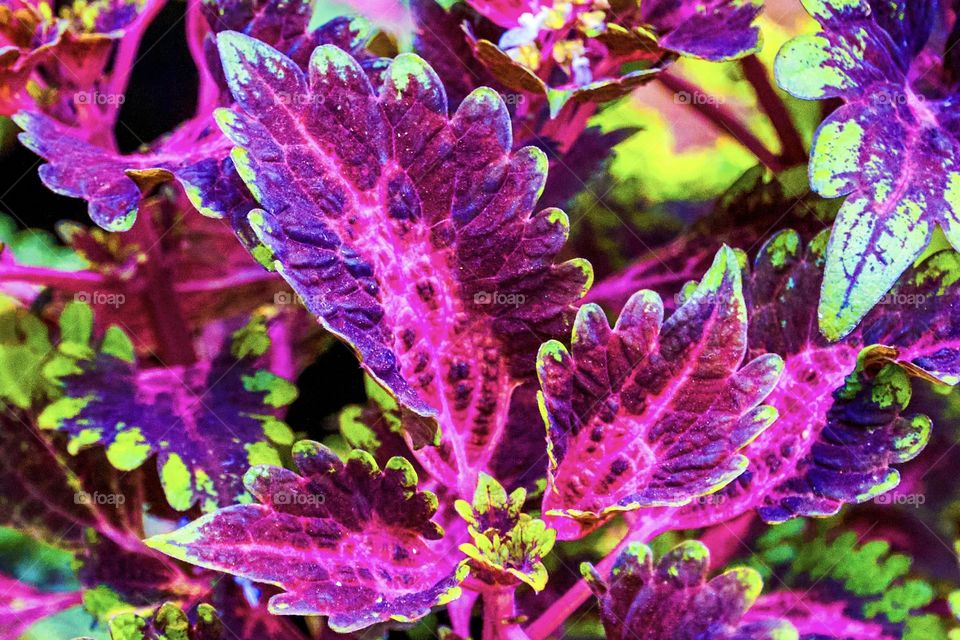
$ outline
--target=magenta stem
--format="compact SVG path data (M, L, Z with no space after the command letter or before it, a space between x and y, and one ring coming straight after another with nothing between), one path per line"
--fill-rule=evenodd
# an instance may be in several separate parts
M202 4L196 0L188 0L186 16L187 41L190 53L198 72L199 80L199 86L196 116L202 116L210 113L219 103L219 88L207 65L204 47L205 39L210 30L209 26L201 10Z
M771 82L765 66L754 54L740 61L746 79L753 87L760 106L770 119L776 131L781 142L780 160L788 166L795 166L806 162L807 156L802 137L793 120L792 116Z
M147 4L141 14L127 30L120 42L114 64L111 71L107 87L107 93L111 96L119 96L125 94L136 60L142 38L152 21L165 5L166 0L147 0ZM111 128L115 125L122 105L120 100L111 100L106 120Z
M707 120L723 131L727 132L739 143L756 156L758 160L774 172L780 172L785 168L779 159L731 112L716 99L694 84L681 77L665 71L657 76L658 80L675 94L685 96L685 104L696 111Z
M483 625L482 640L528 640L527 636L517 623L517 616L514 595L515 587L505 587L486 590L482 594L484 620Z
M42 267L14 265L1 265L0 270L0 282L17 282L57 288L73 292L81 291L90 286L109 286L106 278L101 274L90 271L80 271L72 272Z

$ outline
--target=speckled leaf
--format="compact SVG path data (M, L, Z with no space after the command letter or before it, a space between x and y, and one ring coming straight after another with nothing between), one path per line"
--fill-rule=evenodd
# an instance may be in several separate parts
M591 565L584 563L581 568L598 598L600 606L600 617L609 640L683 640L687 639L734 640L797 640L798 635L791 623L774 618L753 622L743 622L743 616L759 596L763 585L760 575L751 568L735 568L708 580L709 552L706 546L696 541L686 541L666 554L654 564L652 549L641 543L631 543L617 558L609 578L600 575Z
M455 509L467 523L472 542L461 544L460 549L468 557L463 563L471 568L471 574L479 580L488 584L516 586L522 582L539 592L546 586L547 570L542 560L553 548L556 538L556 531L547 527L544 521L523 513L527 492L521 487L508 494L502 485L489 475L480 473L472 504L464 500L456 500Z
M80 354L68 374L60 378L64 396L46 407L39 418L40 427L65 431L70 437L69 449L72 454L84 447L100 444L106 447L106 456L117 469L135 469L155 453L160 476L170 506L182 511L199 501L206 511L231 503L244 495L240 477L252 464L279 463L279 454L272 444L289 445L294 440L289 428L277 419L277 409L291 402L297 393L290 383L256 367L252 361L234 358L227 344L213 359L187 367L140 369L134 364L132 343L118 328L109 328L95 353Z
M647 507L683 505L697 497L717 491L745 471L747 459L738 452L775 420L777 411L761 403L777 383L784 363L775 355L765 355L742 365L747 345L747 318L737 257L731 249L723 247L699 286L665 323L660 298L653 292L640 291L629 300L612 331L599 306L582 306L574 328L571 354L558 342L546 343L540 351L538 365L551 460L543 509L564 538L575 537L613 513Z
M916 456L927 442L931 425L928 417L905 412L912 394L908 373L956 384L960 352L960 291L956 284L960 271L960 261L953 251L939 252L906 274L897 287L867 317L860 328L839 343L831 343L818 332L816 311L808 304L822 281L826 233L816 237L806 249L796 233L788 230L771 238L759 253L749 287L751 353L777 353L785 359L783 380L767 400L780 412L776 428L763 433L743 451L751 463L747 471L713 500L687 509L677 519L677 526L701 526L727 519L755 506L767 521L780 521L800 515L829 515L837 512L844 503L865 501L898 485L899 473L892 467Z
M294 62L263 43L233 32L219 35L221 54L238 108L217 113L225 133L238 145L232 154L242 176L265 209L250 215L261 240L276 256L278 269L326 328L351 344L361 355L364 367L414 412L438 418L459 471L482 469L490 454L488 445L502 436L512 387L531 376L535 350L542 340L567 332L574 304L590 281L590 267L581 261L553 264L570 226L565 215L555 209L532 213L545 178L546 157L532 147L511 152L510 120L502 99L490 89L475 90L449 119L444 89L429 66L412 54L395 58L379 91L374 90L359 64L343 50L325 45L315 50L306 75Z
M957 96L925 95L924 76L936 77L936 63L918 57L933 25L936 3L930 0L884 2L861 0L807 0L804 5L823 27L819 34L801 36L787 43L777 56L776 73L779 84L796 97L809 100L839 97L846 103L822 123L815 137L810 164L810 179L813 189L825 197L848 197L840 211L828 249L820 302L820 328L831 340L847 336L929 244L935 225L940 225L953 245L960 248L960 128L954 115Z
M16 640L32 625L42 619L60 612L72 606L80 604L81 598L80 592L42 592L20 581L0 574L0 636L6 639Z
M432 606L443 604L459 596L458 580L439 526L430 520L438 508L434 494L416 492L417 474L404 458L392 458L381 471L370 455L356 450L343 462L327 448L315 442L301 441L294 446L294 458L301 475L272 465L253 467L245 477L245 484L260 504L236 505L208 515L175 532L153 537L147 544L183 561L281 587L285 592L270 598L270 609L274 614L330 616L330 627L343 633L390 620L412 621L426 615Z

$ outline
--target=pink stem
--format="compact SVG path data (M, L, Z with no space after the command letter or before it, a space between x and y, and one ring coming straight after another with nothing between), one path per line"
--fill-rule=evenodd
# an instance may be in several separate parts
M694 84L681 77L665 71L657 76L658 80L665 86L676 94L684 94L690 97L687 104L720 129L728 133L739 143L755 155L760 162L775 172L783 171L784 167L780 160L732 113Z
M100 286L108 286L107 279L101 274L90 271L81 271L71 272L42 267L14 265L1 265L0 270L0 282L18 282L51 287L71 291L77 291L82 290L91 285Z
M119 96L125 93L134 67L142 38L152 21L165 5L166 0L147 0L147 4L141 14L127 30L124 36L121 40L107 86L107 94L111 96ZM112 100L107 116L106 121L111 128L115 125L121 105L119 100Z
M516 611L514 595L515 587L506 587L484 591L482 595L483 603L483 614L484 618L482 640L529 640L524 632L516 621Z
M272 347L270 351L270 369L272 373L287 380L294 380L296 376L295 360L291 343L288 322L288 318L285 314L281 314L268 326L268 334Z
M283 285L276 273L258 269L236 273L222 278L186 281L176 284L177 293L191 293L216 291L241 287L262 282L277 281L279 285Z
M196 0L188 0L186 17L187 41L190 53L198 72L200 78L196 116L208 114L218 105L220 94L219 88L207 65L204 49L204 42L207 34L210 30L207 21L201 12L201 3Z
M451 624L453 632L462 638L468 638L470 635L470 625L473 608L480 594L475 591L466 590L460 598L452 602L446 607L451 620Z

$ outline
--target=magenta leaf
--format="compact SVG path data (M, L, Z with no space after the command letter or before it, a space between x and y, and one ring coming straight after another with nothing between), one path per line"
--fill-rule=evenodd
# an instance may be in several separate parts
M490 444L502 435L512 386L532 376L534 353L542 340L567 332L574 305L590 281L589 266L581 261L553 264L569 228L566 216L554 209L531 213L545 179L546 157L531 147L512 152L510 122L503 100L490 89L475 90L449 119L444 89L429 66L414 55L399 55L385 72L383 87L375 91L359 63L339 48L324 45L315 50L306 75L293 61L263 43L233 32L219 36L221 53L237 109L218 111L218 121L237 146L232 155L242 176L265 210L250 214L256 230L276 258L278 270L327 329L350 343L361 355L364 367L414 412L437 417L449 439L445 451L462 471L484 467Z
M42 592L20 581L0 574L0 634L4 638L17 639L32 625L38 621L81 603L81 592Z
M658 506L678 506L720 489L743 472L748 460L739 451L777 419L775 408L761 404L777 383L784 365L778 355L763 355L742 366L747 346L747 318L736 254L724 246L702 281L671 317L664 322L662 303L655 293L641 290L629 300L612 331L600 307L585 304L576 318L571 354L558 341L544 344L537 359L551 460L543 509L564 537L578 537L588 528L618 512Z
M820 296L820 329L834 341L849 334L929 245L935 226L940 225L952 245L960 249L960 132L955 115L957 99L956 89L941 89L949 86L937 42L922 54L938 11L936 1L818 0L803 3L823 28L817 35L803 35L785 44L777 57L776 72L779 84L796 97L809 100L840 98L846 103L821 124L815 136L810 165L810 179L813 189L825 197L848 197L840 211L826 256L825 276Z
M796 631L789 622L774 617L753 622L743 621L744 615L757 599L763 586L761 577L754 569L734 568L707 581L710 554L706 546L696 541L686 541L666 554L655 564L652 549L641 543L631 543L617 558L609 580L601 575L587 562L580 567L598 598L600 606L600 616L608 640L675 640L696 639L725 640L777 640L797 637Z
M783 380L767 400L780 412L776 427L762 434L743 451L751 463L747 471L735 482L703 504L688 507L677 519L677 527L700 526L724 520L755 507L766 521L779 522L795 516L835 514L844 503L865 501L898 485L899 472L891 466L916 457L929 438L931 424L928 417L905 412L912 394L908 373L956 384L960 359L957 275L960 271L957 254L949 250L935 254L903 276L886 301L871 312L859 328L842 341L833 345L819 333L816 312L807 304L819 289L823 275L826 233L816 237L806 249L795 232L785 231L770 239L758 255L749 288L751 302L750 353L778 353L785 359Z
M408 461L396 456L381 470L370 455L356 450L344 462L322 444L303 440L294 445L294 458L301 475L276 466L253 466L243 480L259 504L234 505L203 517L174 532L149 538L147 544L185 562L280 586L285 592L271 597L269 610L278 615L327 615L332 628L343 633L388 620L412 621L426 615L432 606L443 604L459 597L458 577L454 564L444 557L443 530L431 520L439 505L434 494L416 491L417 475Z
M105 445L108 460L119 470L136 469L155 453L161 480L170 506L183 511L199 501L206 511L231 503L245 496L240 477L253 464L279 463L280 457L273 445L292 445L293 436L288 427L277 419L278 410L293 400L297 392L290 383L260 368L250 359L234 357L228 344L213 358L188 367L139 369L133 361L133 348L125 334L114 326L108 329L97 352L81 353L68 374L60 378L64 395L45 408L38 421L42 428L60 430L70 435L69 452L96 444ZM73 345L73 354L84 347Z

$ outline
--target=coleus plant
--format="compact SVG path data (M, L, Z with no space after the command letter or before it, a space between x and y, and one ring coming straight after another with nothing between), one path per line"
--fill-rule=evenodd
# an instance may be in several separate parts
M12 244L0 258L0 531L64 561L64 577L48 580L0 555L0 631L28 639L49 623L65 638L252 640L398 633L417 624L446 636L541 640L567 632L651 640L948 637L951 588L945 579L910 579L899 560L861 579L824 564L816 544L863 559L912 541L874 539L859 518L880 498L924 497L924 450L929 441L949 442L950 390L960 379L960 263L950 225L956 180L951 135L957 7L935 3L803 2L823 30L788 41L775 60L776 80L803 99L843 98L814 134L808 185L796 160L807 153L790 111L802 107L774 89L763 58L759 2L471 2L449 6L413 3L414 34L378 31L354 12L323 22L305 1L211 0L186 6L186 45L198 71L197 105L193 116L139 151L120 152L115 130L142 36L164 5L163 1L0 5L2 108L22 130L18 140L41 157L40 178L53 192L85 200L95 229L77 221L57 227L66 248L41 242L41 260ZM595 109L653 79L689 98L675 103L732 132L759 162L715 205L672 239L592 289L593 269L564 245L578 226L557 206L578 190L548 177L602 175L611 147L634 131L600 133L589 125ZM779 153L683 75L694 58L745 77L782 148ZM357 381L358 395L301 417L339 378ZM846 517L841 535L801 536L806 517ZM310 381L317 367L329 369L326 385ZM850 195L839 209L824 199ZM598 610L580 608L593 594Z

